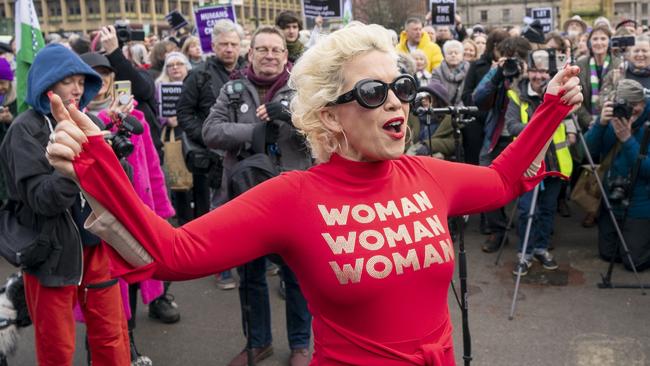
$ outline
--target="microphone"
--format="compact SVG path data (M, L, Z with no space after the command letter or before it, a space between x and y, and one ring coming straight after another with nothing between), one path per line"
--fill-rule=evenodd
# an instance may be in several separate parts
M478 107L474 106L447 106L449 107L437 108L429 108L430 112L434 114L460 114L472 116L478 116L479 112Z
M129 115L123 112L118 112L118 117L121 121L121 125L124 129L130 133L135 135L139 135L143 133L144 129L141 123L136 118Z

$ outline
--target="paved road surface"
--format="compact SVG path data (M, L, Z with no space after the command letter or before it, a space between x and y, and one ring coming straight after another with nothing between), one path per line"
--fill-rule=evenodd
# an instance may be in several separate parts
M578 366L637 366L650 365L650 295L642 296L640 290L598 289L596 285L608 265L596 257L596 229L583 229L579 224L580 215L574 214L573 218L556 218L555 254L560 266L559 272L549 274L534 266L520 289L514 321L508 318L514 287L513 277L510 272L514 266L516 234L512 233L500 265L494 266L495 255L482 253L479 248L484 237L478 233L477 219L472 216L466 239L469 268L469 295L473 366L521 365L540 366L555 365ZM155 366L224 365L243 348L245 342L241 330L237 291L221 291L216 288L214 277L197 280L173 284L171 291L176 297L182 314L181 322L173 325L164 325L148 319L145 306L140 306L137 313L137 342L142 352L152 358ZM284 321L284 303L277 293L278 277L270 277L275 355L259 364L265 366L286 365L289 356ZM9 360L11 366L35 365L33 331L32 327L23 330L18 353ZM449 303L455 328L454 340L458 365L462 365L462 341L460 311L450 290ZM619 282L634 283L634 277L617 264L613 278ZM83 347L78 347L75 357L75 365L85 365ZM0 279L13 269L4 262L0 264ZM640 275L644 283L650 284L650 270ZM77 341L82 344L83 326L78 326Z

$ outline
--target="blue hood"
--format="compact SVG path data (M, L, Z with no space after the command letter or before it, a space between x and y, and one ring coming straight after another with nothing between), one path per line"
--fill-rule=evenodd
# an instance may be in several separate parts
M62 45L56 44L51 44L39 51L36 56L28 72L27 91L25 102L38 112L45 115L50 113L50 103L46 93L54 84L70 76L81 74L86 76L83 93L79 104L80 108L84 108L94 97L98 92L102 85L102 79L92 68L85 63L74 53Z

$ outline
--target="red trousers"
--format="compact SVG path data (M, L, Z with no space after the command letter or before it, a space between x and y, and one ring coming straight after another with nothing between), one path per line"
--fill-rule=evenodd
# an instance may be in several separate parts
M75 346L75 321L73 317L73 310L78 298L86 323L88 340L93 366L130 366L130 352L127 326L118 283L107 286L101 284L110 284L111 279L109 265L109 258L103 243L93 247L85 247L83 251L84 271L81 286L47 287L42 286L36 277L24 273L25 292L28 308L34 327L38 366L72 366Z

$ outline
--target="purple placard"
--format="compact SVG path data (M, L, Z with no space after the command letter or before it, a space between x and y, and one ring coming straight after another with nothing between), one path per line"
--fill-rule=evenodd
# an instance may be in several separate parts
M204 53L212 53L211 38L212 29L215 22L221 19L230 19L236 23L236 17L234 7L231 3L230 5L221 5L209 6L195 9L194 12L195 22L200 40L202 49Z

